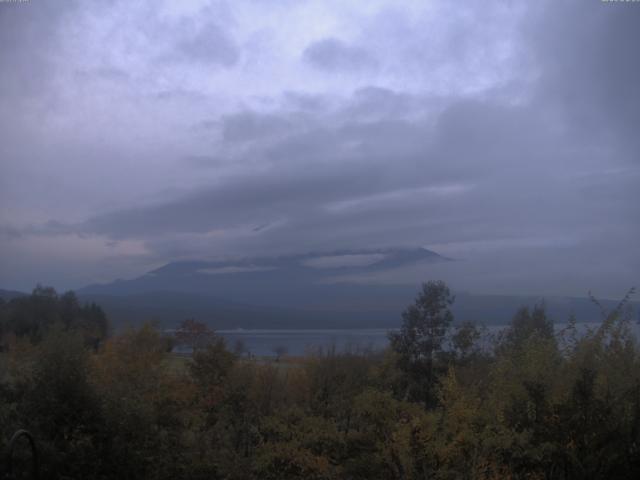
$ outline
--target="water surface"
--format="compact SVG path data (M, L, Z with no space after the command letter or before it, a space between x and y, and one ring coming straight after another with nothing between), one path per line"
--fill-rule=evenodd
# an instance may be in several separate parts
M335 347L338 352L347 349L366 349L381 350L388 346L388 332L392 329L250 329L239 329L235 330L219 330L215 332L225 338L228 348L233 350L240 341L246 352L256 356L275 356L278 349L291 356L299 356L321 348L326 349ZM488 344L491 338L504 329L505 325L484 327L483 343ZM577 323L577 332L584 332L598 327L600 323ZM562 323L556 323L555 328L558 333L568 325ZM640 327L637 323L632 325L633 330L638 338L640 332Z

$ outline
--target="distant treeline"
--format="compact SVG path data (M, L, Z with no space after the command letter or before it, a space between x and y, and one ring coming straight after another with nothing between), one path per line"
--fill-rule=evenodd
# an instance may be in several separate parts
M32 343L37 343L42 340L53 327L81 334L87 345L91 345L96 349L109 333L109 322L102 308L93 302L81 304L74 292L70 291L60 295L52 288L38 285L33 291L31 295L16 295L8 301L0 298L0 338L5 341L12 336L28 339Z
M64 479L459 479L591 479L640 478L640 348L632 332L628 296L616 307L603 313L599 328L579 333L572 318L560 333L556 333L543 305L519 308L508 327L488 343L475 324L453 325L453 297L444 282L424 283L414 303L403 312L401 330L389 334L390 346L385 352L320 350L303 358L254 359L228 349L224 341L205 325L194 320L183 321L171 341L150 323L110 336L106 317L97 305L80 305L73 293L59 295L51 289L39 287L31 295L0 303L0 447L5 448L10 434L26 427L37 439L41 462L41 478ZM172 341L190 346L191 358L171 354ZM17 467L28 469L18 451Z

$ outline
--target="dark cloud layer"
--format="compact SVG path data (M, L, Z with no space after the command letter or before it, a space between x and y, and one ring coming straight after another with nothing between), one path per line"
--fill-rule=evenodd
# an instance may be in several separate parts
M199 62L217 64L228 67L232 66L238 61L239 55L239 51L235 44L225 31L214 23L208 23L198 28L192 25L187 25L183 27L188 33L184 34L184 38L179 41L176 46L176 51L178 58L182 57L188 60Z
M543 73L538 87L543 99L566 115L566 121L577 129L583 129L588 136L598 135L598 140L603 142L609 141L625 145L633 150L630 154L637 160L638 146L637 127L640 123L640 63L634 51L639 39L640 9L630 5L603 5L596 2L562 2L548 12L534 24L531 34L531 42Z
M304 59L316 67L330 71L342 71L351 72L361 70L366 70L375 68L377 64L375 58L364 49L350 46L335 38L327 38L313 43L304 49L303 56Z
M210 4L200 11L153 11L153 24L168 28L166 34L147 25L144 36L122 36L149 56L143 68L125 54L93 64L82 49L74 53L85 72L107 72L87 90L91 98L61 94L65 60L58 58L65 37L54 22L32 39L14 24L34 26L44 22L43 11L10 11L0 5L0 23L13 26L2 34L26 39L24 46L3 55L0 92L24 117L21 124L1 134L8 175L14 182L48 178L57 186L89 180L82 153L94 152L101 176L91 184L96 196L85 208L80 194L69 192L69 213L46 205L53 197L42 189L34 192L28 208L18 201L23 195L15 185L4 193L0 234L6 252L16 251L0 281L19 286L35 275L27 254L49 242L69 242L67 262L77 245L85 245L86 255L70 266L93 280L104 264L117 265L125 275L174 259L381 247L389 245L423 245L460 260L425 272L391 272L385 277L357 281L415 281L434 274L473 291L580 294L591 288L614 296L639 278L640 255L634 239L640 235L638 217L639 191L640 61L636 51L640 38L640 7L629 3L577 2L489 3L481 9L443 4L425 13L403 12L391 5L374 14L367 10L344 42L341 30L306 33L328 22L318 10L277 22L290 35L279 44L278 30L265 26L266 13L253 3L244 10ZM34 118L23 113L44 106L54 93L74 102L55 107L62 110L39 131L29 131ZM46 155L74 116L83 119L65 158L61 149ZM29 170L18 160L31 155L42 159ZM56 12L61 26L74 10ZM111 101L99 103L93 93L107 93ZM80 17L94 21L90 8ZM45 50L33 45L48 38ZM23 60L31 51L36 55L31 63ZM32 74L34 83L20 81Z

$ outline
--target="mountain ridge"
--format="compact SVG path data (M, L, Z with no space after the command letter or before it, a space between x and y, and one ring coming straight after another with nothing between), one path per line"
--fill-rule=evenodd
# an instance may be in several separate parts
M170 262L162 266L130 280L119 280L101 284L94 284L78 289L78 292L95 294L136 293L161 290L202 292L203 290L213 292L220 278L236 283L262 283L296 284L302 281L308 283L317 283L328 279L335 275L360 274L378 272L411 264L453 261L423 247L389 247L374 249L347 249L310 252L302 254L213 260L186 260ZM199 277L200 285L192 281L188 289L184 284L178 285L177 278L184 282L185 277ZM347 264L341 265L337 264L341 258Z
M308 252L303 254L202 260L195 259L170 262L133 279L91 285L75 290L81 301L99 303L116 325L136 324L154 319L169 328L185 318L197 318L216 328L393 328L400 324L402 311L414 300L420 286L413 283L387 285L334 281L342 275L357 274L361 277L405 266L427 265L453 260L421 247L390 247L373 249L348 249ZM545 301L550 315L559 323L575 313L579 321L597 321L600 317L599 309L586 297L548 297L536 295L481 295L459 291L452 309L457 322L469 321L491 325L507 324L518 308ZM607 309L615 308L615 302L606 300L602 303ZM428 270L425 270L425 280L429 279Z

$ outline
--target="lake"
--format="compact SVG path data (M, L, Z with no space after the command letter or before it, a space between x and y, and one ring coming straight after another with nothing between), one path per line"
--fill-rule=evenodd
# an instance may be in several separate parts
M219 330L215 332L225 338L228 348L232 350L238 342L242 342L245 350L256 356L275 356L275 348L282 347L288 355L299 356L319 348L330 348L335 346L338 351L349 349L361 349L365 348L377 350L385 348L388 344L387 334L391 329L255 329L247 330L239 329L237 330ZM496 334L506 326L487 326L485 335L489 336ZM579 331L585 331L589 328L596 328L600 323L578 323L577 327ZM555 324L556 331L566 328L566 324ZM640 333L639 324L633 324L633 328L636 335Z
M261 330L253 329L251 330L219 330L215 332L226 339L228 348L232 350L238 342L242 342L246 351L257 356L275 356L275 349L282 346L288 355L299 356L318 348L329 348L335 346L339 352L348 348L360 348L383 349L388 345L387 335L388 329L297 329Z

